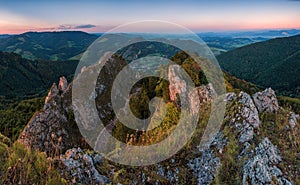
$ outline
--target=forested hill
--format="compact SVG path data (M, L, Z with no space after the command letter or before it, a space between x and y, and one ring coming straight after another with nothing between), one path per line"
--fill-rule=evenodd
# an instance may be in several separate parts
M16 97L21 98L25 96L33 95L33 96L37 93L42 93L36 95L44 96L47 90L52 83L61 76L63 75L71 79L71 76L74 74L78 61L45 61L37 60L33 61L22 58L21 56L17 54L4 52L0 52L0 95L8 98L12 98Z
M28 59L60 60L79 59L81 54L83 53L90 44L98 38L98 36L79 31L64 31L62 32L28 32L18 35L14 35L7 38L1 39L0 46L1 51L13 52L19 54Z
M300 57L300 35L290 37L278 38L249 45L224 53L217 57L222 68L226 71L237 77L254 83L263 87L271 87L276 90L281 94L297 97L300 97Z

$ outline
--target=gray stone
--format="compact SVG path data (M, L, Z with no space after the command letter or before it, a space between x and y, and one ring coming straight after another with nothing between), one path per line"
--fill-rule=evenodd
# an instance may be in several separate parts
M217 171L221 164L220 159L220 158L216 156L213 149L212 148L216 147L219 151L219 152L223 150L223 149L227 144L227 139L223 137L222 132L219 132L214 138L212 142L208 147L209 148L201 149L202 156L194 158L190 160L188 164L187 164L192 171L195 176L196 176L198 185L203 185L210 184L215 177Z
M233 92L229 93L226 93L224 101L229 102L233 102L236 98L236 94Z
M179 176L178 178L179 173L179 169L176 167L171 169L167 166L168 167L164 167L159 164L157 165L158 167L157 174L165 178L171 183L175 185L178 185L179 183Z
M94 152L88 152L88 153L83 151L79 148L74 148L66 151L65 155L61 155L59 160L61 161L62 165L61 173L64 178L69 181L76 181L72 183L79 184L106 184L110 183L110 180L106 177L100 174L97 170L95 166L95 164L101 164L102 162L102 157L98 154Z
M265 91L255 93L253 96L254 101L260 113L261 112L269 112L273 113L277 111L279 107L277 98L274 91L270 88L268 88L264 90Z
M297 117L295 113L294 112L290 112L289 123L289 125L292 127L290 128L294 128L298 123L297 122Z
M260 123L259 119L259 115L257 110L251 98L248 94L244 92L240 92L238 99L239 104L237 108L237 112L233 118L231 119L230 124L237 128L239 133L239 142L242 143L252 140L254 133L254 129L258 127Z
M258 185L271 184L272 180L276 179L278 183L283 185L286 184L291 184L284 176L284 175L281 171L276 165L278 165L282 160L282 159L277 148L270 142L268 138L265 138L254 150L254 155L246 161L243 167L243 185L248 185L248 181L249 182L253 185Z

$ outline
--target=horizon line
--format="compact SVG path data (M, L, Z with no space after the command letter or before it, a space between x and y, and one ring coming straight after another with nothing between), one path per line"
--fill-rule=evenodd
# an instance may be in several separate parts
M223 30L217 30L199 31L195 31L191 30L192 32L196 34L207 33L233 33L240 32L238 33L246 32L265 31L284 31L295 30L299 30L300 32L300 27L297 27L293 28L272 28L268 29L264 28L260 29L241 29ZM87 31L83 30L79 30L76 29L72 30L43 30L45 31L39 30L30 30L22 32L16 33L0 33L0 35L19 35L32 32L33 33L41 33L50 32L48 33L54 32L82 32L90 34L103 34L108 32L106 31L102 31L96 32L98 31L92 32ZM128 33L147 33L145 32L125 32ZM149 33L152 34L163 34L158 32L152 32L154 33Z

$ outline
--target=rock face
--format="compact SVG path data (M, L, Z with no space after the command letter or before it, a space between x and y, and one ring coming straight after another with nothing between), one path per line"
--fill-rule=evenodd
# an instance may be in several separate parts
M247 161L246 162L243 168L243 185L249 185L247 184L257 185L272 184L270 183L285 185L293 184L287 180L282 172L277 166L282 160L282 159L277 148L270 142L268 138L265 138L254 150L254 154L252 158L251 158Z
M51 88L45 100L45 104L42 110L34 115L19 137L18 142L22 143L26 146L36 149L40 151L45 151L49 155L57 155L62 152L66 151L68 149L76 146L80 146L84 147L85 145L84 141L74 120L72 111L71 106L71 88L72 84L67 85L67 80L64 77L60 78L59 87L54 83Z
M65 154L60 156L60 160L62 164L62 167L61 172L64 177L67 180L75 184L106 184L110 182L109 179L99 173L96 168L95 165L101 165L102 163L102 156L94 152L85 152L83 151L79 148L75 148L67 150Z
M59 92L57 86L55 82L51 87L46 98L45 99L45 104L46 104L52 99L56 96L57 96Z
M240 105L237 108L237 112L234 116L231 121L230 120L232 126L233 125L238 129L239 133L239 142L242 143L252 140L254 133L254 129L258 127L260 122L258 112L251 98L247 93L241 92L240 93L238 97L238 101Z
M268 112L273 113L277 111L279 107L277 98L274 91L270 88L268 88L261 92L255 93L253 96L254 101L260 113L261 112Z

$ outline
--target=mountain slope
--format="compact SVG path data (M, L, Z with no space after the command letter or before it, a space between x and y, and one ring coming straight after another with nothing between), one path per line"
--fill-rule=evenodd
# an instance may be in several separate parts
M3 51L13 52L19 54L28 59L35 59L58 60L67 60L77 56L84 52L84 51L92 42L98 38L96 35L92 35L84 32L76 31L66 31L62 32L29 32L18 35L16 35L6 38L1 39L0 44L0 50Z
M282 94L299 97L300 87L300 79L299 75L300 71L300 35L283 38L279 38L253 44L236 49L223 54L217 57L222 68L226 71L237 77L254 83L261 86L266 87L270 86Z
M30 95L34 95L40 93L45 94L48 88L52 83L54 81L62 75L68 76L69 80L75 71L77 65L77 61L43 61L37 60L33 61L22 58L21 56L13 53L0 52L0 96L9 97L19 97L19 98Z

